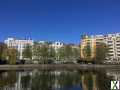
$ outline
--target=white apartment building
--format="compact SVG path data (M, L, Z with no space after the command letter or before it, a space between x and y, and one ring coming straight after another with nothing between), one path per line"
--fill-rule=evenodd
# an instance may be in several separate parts
M109 47L109 55L111 58L120 59L120 33L115 33L117 34L108 34L105 39L107 44Z
M22 53L25 48L27 45L31 45L32 47L33 43L33 40L28 39L28 40L17 39L13 38L7 38L4 42L9 48L13 48L17 49L20 54L20 55L19 59L23 59L23 57Z
M56 53L58 49L64 46L64 43L60 42L56 41L58 42L54 42L50 45L55 49Z
M109 49L109 53L108 54L109 58L114 59L119 59L120 61L120 33L115 33L117 34L113 34L101 35L95 35L94 38L96 41L96 45L100 43L101 42L106 43L108 45Z

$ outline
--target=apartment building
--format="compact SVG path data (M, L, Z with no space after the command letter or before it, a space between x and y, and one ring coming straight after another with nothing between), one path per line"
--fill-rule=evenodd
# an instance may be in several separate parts
M19 59L23 59L23 57L22 53L25 48L27 45L31 45L32 47L33 43L33 40L29 39L24 40L20 39L12 38L7 38L4 42L8 47L9 48L13 48L17 49L20 54L20 55Z
M91 58L94 58L95 56L95 52L96 44L95 40L93 36L83 35L81 38L81 52L80 50L81 54L81 58L85 58L84 53L84 49L88 44L90 46L91 50Z
M108 45L109 49L108 56L110 59L118 59L119 61L120 57L120 33L115 33L117 34L113 34L101 35L87 36L87 35L83 38L81 40L81 57L84 58L83 53L83 48L88 44L86 43L90 43L91 49L93 52L91 53L93 58L95 55L95 51L96 45L99 45L99 43L106 43L104 44Z
M117 59L120 59L120 33L115 33L117 34L109 34L105 37L108 37L106 38L106 42L109 47L109 57Z

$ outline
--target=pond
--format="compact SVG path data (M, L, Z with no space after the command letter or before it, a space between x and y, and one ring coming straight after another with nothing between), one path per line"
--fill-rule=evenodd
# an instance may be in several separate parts
M41 70L36 69L32 70L28 70L12 71L13 70L5 71L0 71L0 90L110 90L111 86L111 80L119 80L120 78L119 70L84 70L49 70Z

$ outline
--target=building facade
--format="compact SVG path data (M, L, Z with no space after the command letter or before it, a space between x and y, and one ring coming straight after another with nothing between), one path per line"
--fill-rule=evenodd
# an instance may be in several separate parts
M87 36L85 36L85 37L81 39L81 57L84 58L83 52L83 48L88 44L86 43L90 43L91 48L92 52L91 54L93 58L95 55L95 50L97 45L99 45L99 43L105 43L108 47L109 49L108 54L108 58L112 59L116 59L119 60L120 58L120 33L115 33L117 34L113 34L101 35Z
M88 46L89 44L91 51L91 58L94 58L95 56L95 47L96 49L95 45L96 47L95 39L91 36L92 37L85 35L80 38L82 38L81 41L81 49L80 47L81 52L80 50L81 58L83 58L83 59L87 57L84 55L84 48Z
M106 42L109 47L109 57L116 59L120 59L120 33L116 33L118 34L108 34L106 40Z
M53 48L54 50L55 48L56 53L58 49L64 46L64 43L57 41L54 42L50 41L51 42L47 41L38 41L37 44L38 42L39 46L44 45L48 45L48 46Z
M23 51L27 45L28 45L32 46L33 44L33 40L28 39L28 40L17 39L13 38L7 38L4 42L8 47L9 48L13 48L17 49L20 55L19 59L23 59L23 54L22 56Z

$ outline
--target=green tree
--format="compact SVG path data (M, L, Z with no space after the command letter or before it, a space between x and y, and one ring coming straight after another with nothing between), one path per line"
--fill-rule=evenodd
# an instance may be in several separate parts
M85 58L84 59L88 61L91 60L91 48L89 44L88 44L84 47L83 52L83 54Z
M95 60L98 62L103 62L101 61L105 60L106 56L107 58L108 52L108 46L106 44L102 43L100 43L100 44L96 46L96 55Z
M53 47L49 47L49 58L55 59L55 57L56 53L54 48Z
M60 48L57 50L56 57L57 60L63 59L61 60L65 59L65 47L64 46Z
M32 59L39 60L40 60L41 56L41 48L40 50L41 46L39 43L35 42L34 43L32 51L33 49L33 56L34 58Z
M24 48L22 55L23 53L23 58L32 59L32 49L30 48L33 48L29 45L26 45L25 50Z
M66 59L71 59L72 53L72 47L70 45L66 45L65 48L65 55Z
M41 45L40 51L41 53L41 58L43 63L47 63L48 58L49 54L49 46L47 45Z
M48 58L54 58L55 54L55 52L53 48L51 47L49 47L49 43L47 42L46 41L43 45L43 43L39 43L35 42L33 46L33 53L34 59L36 59L40 60L41 63L47 63Z
M72 51L73 55L71 56L75 59L81 58L80 57L80 49L78 48L73 48Z
M13 48L9 48L8 51L8 60L9 64L16 64L17 55L18 51L17 50Z

